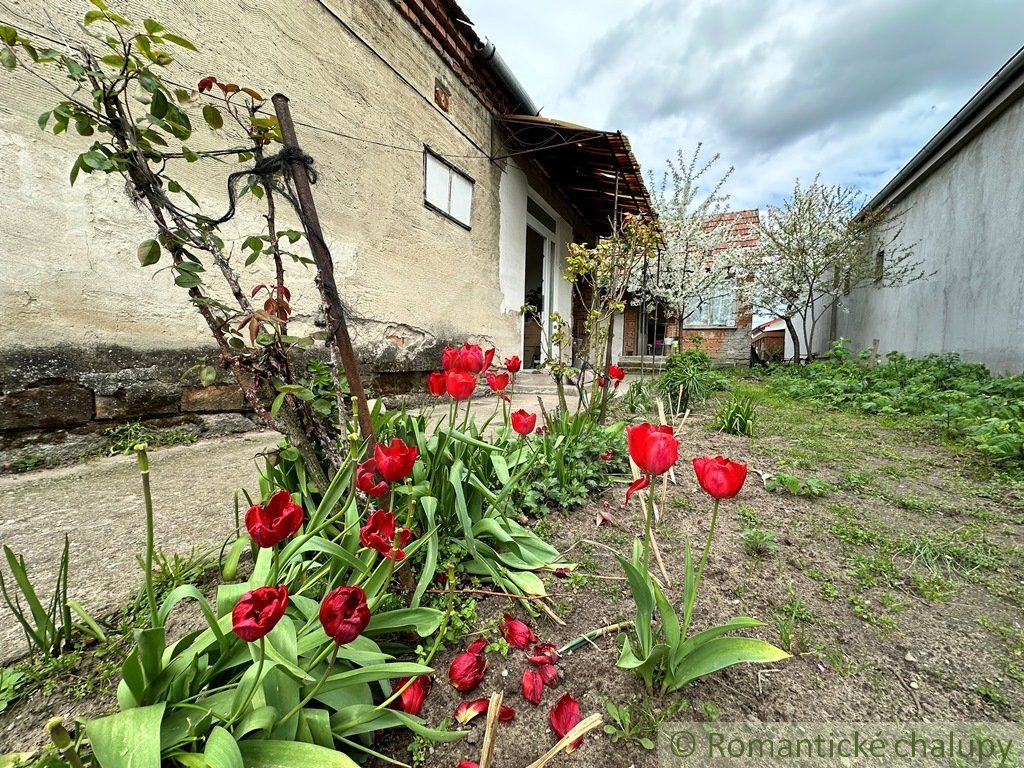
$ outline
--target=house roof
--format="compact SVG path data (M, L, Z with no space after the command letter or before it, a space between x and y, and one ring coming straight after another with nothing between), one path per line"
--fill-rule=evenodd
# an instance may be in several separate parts
M1014 56L1010 58L938 132L868 203L864 210L869 210L898 201L926 179L995 120L1024 94L1024 46Z
M704 225L709 229L717 226L722 222L731 222L730 238L717 249L756 247L759 243L759 209L749 209L737 211L728 211L709 217Z
M539 116L519 115L507 115L497 118L506 130L517 156L527 156L539 163L551 181L579 210L589 225L598 233L607 232L616 214L653 215L652 203L627 137L620 132L599 130Z
M486 47L486 42L478 35L469 18L454 0L391 0L420 32L452 70L485 104L508 135L513 151L510 155L534 161L594 231L600 234L608 231L615 212L653 215L651 199L627 137L620 132L599 130L521 112L524 106L522 94L494 75L478 53Z

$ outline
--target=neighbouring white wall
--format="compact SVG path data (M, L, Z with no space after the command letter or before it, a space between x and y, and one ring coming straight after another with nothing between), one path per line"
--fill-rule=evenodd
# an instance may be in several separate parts
M917 243L916 252L928 273L935 272L930 278L897 289L864 288L847 297L837 319L837 334L851 339L855 349L867 348L878 337L882 354L893 349L915 356L931 353L958 352L965 360L983 362L995 373L1024 371L1024 191L1021 150L1024 145L1024 101L1019 101L897 204L903 215L903 237L907 243Z

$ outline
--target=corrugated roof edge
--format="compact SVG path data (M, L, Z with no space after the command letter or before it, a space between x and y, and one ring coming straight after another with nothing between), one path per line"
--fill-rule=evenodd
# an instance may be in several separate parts
M865 206L865 211L896 202L925 180L946 161L953 156L1024 94L1024 46L1014 54L935 135Z

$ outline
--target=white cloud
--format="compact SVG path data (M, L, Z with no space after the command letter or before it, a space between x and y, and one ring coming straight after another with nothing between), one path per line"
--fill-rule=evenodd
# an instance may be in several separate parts
M760 206L787 196L796 177L854 184L870 193L876 191L922 145L1018 47L1024 22L1024 4L1016 0L842 0L654 0L638 2L524 0L500 3L489 0L464 0L463 5L482 35L490 37L531 94L549 116L627 132L642 164L658 173L678 146L688 150L699 141L737 168L730 187L736 207Z

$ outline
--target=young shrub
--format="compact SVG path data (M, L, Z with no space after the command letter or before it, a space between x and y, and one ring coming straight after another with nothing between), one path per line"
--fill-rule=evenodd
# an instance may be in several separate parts
M720 431L735 435L748 436L753 436L757 418L756 407L752 399L742 398L730 398L717 413L711 424Z

